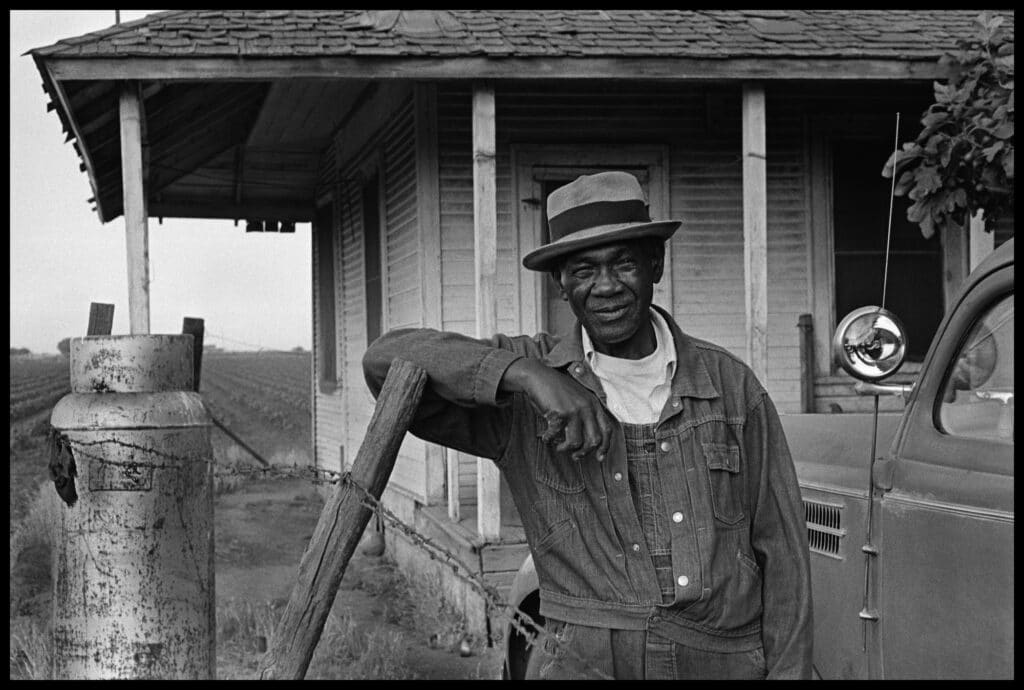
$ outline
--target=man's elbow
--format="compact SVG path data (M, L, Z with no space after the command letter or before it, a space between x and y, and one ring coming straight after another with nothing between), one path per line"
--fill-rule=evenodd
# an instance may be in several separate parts
M380 346L379 338L365 352L362 359L362 365L365 381L375 399L378 395L390 368L393 357L385 348Z

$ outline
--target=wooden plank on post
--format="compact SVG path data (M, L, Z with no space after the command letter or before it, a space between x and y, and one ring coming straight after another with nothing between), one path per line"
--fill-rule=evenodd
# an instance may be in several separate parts
M390 476L403 439L419 403L427 377L425 371L403 360L394 360L381 391L364 439L351 470L351 480L338 483L323 509L311 540L302 557L294 588L273 636L269 650L260 663L260 679L303 679L342 580L347 565L372 514L367 498L359 486L378 501Z
M148 232L143 174L142 139L142 109L137 83L129 82L121 90L119 104L123 199L123 213L125 218L128 278L130 334L150 334Z
M497 261L496 148L495 119L495 93L492 84L478 83L473 87L472 114L473 167L474 195L474 259L476 286L476 331L478 337L489 338L497 332L497 308L496 285ZM477 458L477 497L478 531L483 539L497 539L500 535L500 475L496 466L488 459Z
M814 413L814 389L815 367L813 320L812 314L806 313L800 315L798 319L800 371L801 383L800 391L801 413Z
M765 91L763 86L746 84L742 91L742 126L745 298L747 362L762 385L767 386L767 208Z
M194 386L193 390L198 392L200 388L200 380L204 338L204 320L200 318L184 317L182 329L182 333L192 335L194 344L193 355Z
M111 335L112 331L114 308L114 304L98 303L94 302L90 304L90 312L87 330L87 336L106 335Z

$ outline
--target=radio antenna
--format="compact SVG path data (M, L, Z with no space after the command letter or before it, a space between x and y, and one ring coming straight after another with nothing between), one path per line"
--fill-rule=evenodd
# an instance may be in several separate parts
M894 145L892 179L889 206L885 258L883 280L883 289L881 303L881 309L885 308L890 250L890 246L892 229L892 220L894 201L894 193L897 174L897 170L896 165L898 156L899 144L899 127L900 113L896 112L896 128Z

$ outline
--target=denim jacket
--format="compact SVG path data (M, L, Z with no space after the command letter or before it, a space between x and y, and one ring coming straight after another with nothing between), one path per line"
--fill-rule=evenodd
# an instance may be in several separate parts
M388 333L371 345L363 360L366 381L377 396L393 358L405 359L425 369L429 382L411 430L417 437L495 461L507 480L532 552L540 585L542 616L584 625L649 631L683 644L710 651L729 652L763 649L769 678L809 678L811 671L812 626L810 569L805 520L795 470L774 404L748 367L724 349L683 334L668 313L661 311L674 335L678 363L670 395L656 427L659 470L670 520L675 601L665 605L629 490L623 431L610 414L616 430L606 461L576 460L541 440L547 424L523 394L499 393L499 383L507 367L519 357L535 358L567 374L606 401L600 383L584 360L579 323L562 340L545 334L477 340L459 334L423 329L402 329Z

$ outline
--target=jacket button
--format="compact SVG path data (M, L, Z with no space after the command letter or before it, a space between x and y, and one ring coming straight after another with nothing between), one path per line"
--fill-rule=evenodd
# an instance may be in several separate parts
M670 445L668 441L663 441L660 446L660 447L663 452L667 452L669 451L671 446Z
M673 400L672 403L672 407L674 408L678 408L680 405L680 401L678 400Z
M673 513L672 518L674 522L678 523L682 522L683 518L683 514L680 512L677 512Z
M582 368L580 366L576 366L574 369L574 372L578 374L579 374L582 372Z
M613 476L614 480L617 481L621 481L623 475L619 472L615 472Z
M677 580L677 581L679 585L684 587L688 585L689 581L687 576L679 576Z

